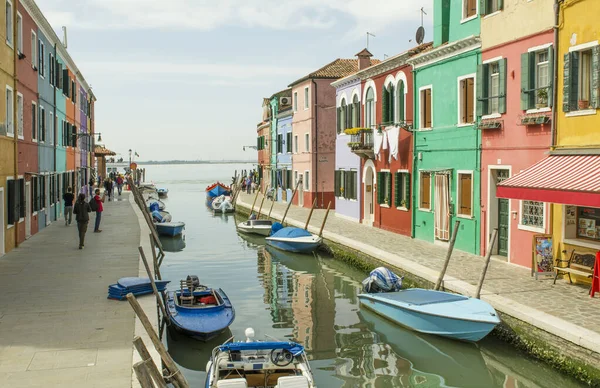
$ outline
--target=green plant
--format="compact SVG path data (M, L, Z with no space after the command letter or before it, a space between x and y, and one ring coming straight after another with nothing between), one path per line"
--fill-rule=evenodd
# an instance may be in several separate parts
M537 91L538 102L541 104L546 104L548 100L548 92L547 88L542 88Z

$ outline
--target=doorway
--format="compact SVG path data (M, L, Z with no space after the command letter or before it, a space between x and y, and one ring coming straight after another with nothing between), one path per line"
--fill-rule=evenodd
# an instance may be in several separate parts
M490 167L489 174L489 181L488 214L489 214L487 239L488 241L494 228L498 228L497 241L491 254L501 256L507 260L509 254L510 226L510 200L503 198L497 198L496 193L497 185L510 177L510 168L500 168L501 166ZM490 243L486 240L486 244Z
M374 221L374 195L375 187L374 183L375 173L375 167L373 161L368 160L365 164L363 173L364 179L364 191L363 210L364 214L363 219L363 224L367 225L372 226ZM380 188L377 188L378 191Z
M26 200L25 207L25 238L28 239L31 235L31 222L32 218L31 201L32 200L31 193L31 182L25 182L25 202Z
M5 221L4 206L5 202L4 193L4 188L0 188L0 256L3 256L5 253Z
M449 241L450 229L450 207L449 178L449 174L445 173L435 175L434 198L434 232L436 240L445 241Z

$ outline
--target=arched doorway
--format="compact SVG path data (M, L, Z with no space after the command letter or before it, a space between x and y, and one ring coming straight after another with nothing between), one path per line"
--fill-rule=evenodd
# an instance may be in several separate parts
M375 184L374 186L375 178L375 166L372 160L368 160L365 164L363 171L364 194L363 197L363 224L367 225L372 226L374 221L374 198Z

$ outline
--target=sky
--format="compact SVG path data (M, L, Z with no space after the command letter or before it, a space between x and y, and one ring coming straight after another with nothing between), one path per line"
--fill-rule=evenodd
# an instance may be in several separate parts
M127 160L129 148L140 154L138 160L221 160L225 159L256 160L256 150L243 150L243 146L256 144L256 126L262 115L262 99L286 88L292 82L338 58L352 58L366 46L366 32L374 34L369 40L369 51L378 59L397 54L415 45L415 31L421 24L420 8L424 8L425 41L432 40L432 0L105 0L35 0L58 35L62 38L62 26L66 26L68 33L68 51L96 95L96 132L100 132L105 146Z

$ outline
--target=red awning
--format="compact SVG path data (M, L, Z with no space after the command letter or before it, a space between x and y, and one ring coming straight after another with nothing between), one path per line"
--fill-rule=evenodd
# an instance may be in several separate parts
M600 155L551 155L520 173L500 183L497 188L496 197L537 201L583 206L600 207Z

